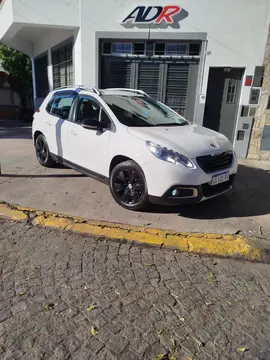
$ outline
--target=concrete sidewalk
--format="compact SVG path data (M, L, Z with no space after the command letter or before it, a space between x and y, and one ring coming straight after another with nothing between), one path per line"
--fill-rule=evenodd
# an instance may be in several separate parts
M108 187L98 182L69 169L46 169L39 166L36 160L31 138L31 128L26 126L7 127L0 124L0 149L2 169L2 175L0 179L0 199L10 203L14 203L24 206L96 220L103 220L134 225L188 232L213 233L234 233L238 231L243 231L248 235L267 237L270 233L270 162L241 161L235 189L230 193L219 198L196 205L170 208L153 207L152 211L147 213L131 212L124 210L113 201Z

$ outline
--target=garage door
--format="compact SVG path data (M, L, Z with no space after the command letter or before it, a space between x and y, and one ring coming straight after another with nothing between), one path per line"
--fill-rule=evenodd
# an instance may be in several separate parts
M137 88L144 91L154 98L156 99L158 98L159 80L160 68L160 64L150 63L141 63L139 64L138 65L138 79L136 88Z
M103 61L101 83L102 88L131 88L131 63L127 62L120 58L104 58Z
M165 104L175 110L182 115L185 115L186 104L187 100L188 85L189 79L189 64L168 64L166 74L165 97Z
M139 89L144 91L154 98L165 103L176 111L192 120L193 119L200 55L200 44L182 43L146 42L112 42L108 41L103 43L101 58L102 63L101 68L100 84L102 88L118 87L119 88L130 88Z

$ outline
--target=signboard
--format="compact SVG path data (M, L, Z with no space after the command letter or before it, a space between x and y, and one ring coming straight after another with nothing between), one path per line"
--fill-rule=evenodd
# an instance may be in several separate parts
M245 81L245 86L250 86L248 87L252 86L253 78L253 76L251 75L247 75Z
M149 27L151 24L162 27L166 27L171 26L171 27L180 28L179 22L188 16L188 12L186 11L178 5L167 5L165 6L138 6L129 13L124 19L121 23L121 25L128 27L136 26L140 27L143 25Z

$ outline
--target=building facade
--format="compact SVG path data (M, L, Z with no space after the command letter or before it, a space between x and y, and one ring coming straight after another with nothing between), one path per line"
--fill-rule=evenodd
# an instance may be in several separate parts
M254 125L252 131L251 139L248 154L248 158L258 160L270 160L270 100L270 30L269 33L265 55L264 66L264 75L259 105L256 111L254 121Z
M39 0L4 0L0 9L0 41L27 54L32 57L35 105L37 108L48 92L55 88L71 84L86 84L102 88L111 87L128 87L141 89L171 107L194 123L207 126L224 134L233 142L238 156L246 158L256 132L253 125L255 113L261 98L264 72L264 62L270 18L270 0L229 0L225 2L221 0L183 0L176 4L166 0L157 0L149 2L132 0L100 0L95 3L88 0L59 0L52 2L46 2ZM266 148L270 142L270 134L264 133Z

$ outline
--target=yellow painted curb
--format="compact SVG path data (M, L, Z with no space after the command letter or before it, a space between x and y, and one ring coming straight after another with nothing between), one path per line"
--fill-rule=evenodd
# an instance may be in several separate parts
M15 209L11 208L6 205L2 204L0 204L0 216L17 221L23 221L28 219L28 217L25 213L20 210Z
M228 235L178 232L135 226L99 221L92 221L81 218L68 216L49 212L39 211L32 208L28 208L15 205L0 204L0 216L14 220L19 221L29 220L34 225L56 228L89 234L99 237L106 237L114 239L122 239L155 245L172 247L183 251L220 256L225 256L245 258L252 260L262 260L264 256L264 252L262 247L257 245L255 241L239 235Z

